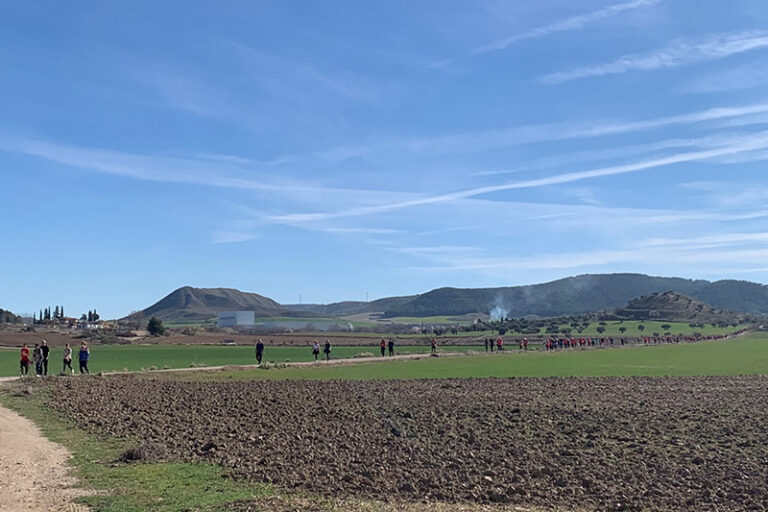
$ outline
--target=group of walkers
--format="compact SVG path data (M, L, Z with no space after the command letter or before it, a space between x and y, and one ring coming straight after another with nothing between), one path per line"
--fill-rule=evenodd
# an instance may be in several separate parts
M255 348L255 356L258 364L261 365L263 360L265 345L262 339L258 339ZM312 351L315 361L318 361L321 350L320 344L318 340L313 340ZM325 355L325 360L330 360L331 348L330 340L326 340L322 350Z
M495 347L497 351L501 352L504 348L504 341L500 336L495 340L492 338L485 338L484 341L485 352L493 352ZM527 349L527 338L526 340L526 351Z
M380 342L380 347L381 357L385 357L387 349L388 350L389 356L392 357L395 355L395 342L393 338L389 338L387 342L383 337Z
M21 377L26 377L29 373L30 358L35 366L35 375L39 377L48 375L50 352L51 352L46 340L42 340L40 344L36 344L31 352L26 343L24 343L20 351L20 373ZM78 354L79 368L80 374L89 374L88 362L90 358L90 350L86 342L82 342ZM73 350L68 342L64 347L63 354L62 374L67 374L67 369L73 376L75 372L72 365Z

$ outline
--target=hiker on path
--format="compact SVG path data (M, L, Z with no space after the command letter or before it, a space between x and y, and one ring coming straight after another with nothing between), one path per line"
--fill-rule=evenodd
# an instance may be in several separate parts
M259 339L256 345L255 350L255 356L257 361L259 365L262 363L263 354L264 350L264 344L261 339Z
M313 345L312 352L316 361L318 361L318 357L320 352L320 346L318 341L314 339Z
M71 365L72 359L72 349L69 343L67 343L64 348L63 361L62 373L66 373L68 367L72 375L74 375L74 370Z
M79 368L80 374L89 374L88 362L90 357L90 353L87 345L84 341L80 347L78 359L79 359Z
M386 342L384 338L382 338L380 342L380 347L381 357L385 357L386 347Z
M324 348L324 351L327 362L330 358L331 348L331 344L329 340L326 340Z
M431 354L436 354L437 343L436 338L433 337L431 340Z
M35 364L36 376L41 376L42 372L42 351L39 344L35 344L33 351L33 360Z
M22 347L20 351L20 374L23 378L28 375L30 351L25 342Z
M485 338L484 340L485 352L488 352L489 348L489 342L488 338Z
M394 347L395 343L393 338L390 338L388 344L388 346L389 356L392 357L394 356Z
M47 346L47 341L43 339L41 347L42 359L41 363L42 375L48 375L48 364L50 349L48 345Z
M494 342L492 338L488 338L488 343L490 348L490 352L493 353L494 349Z

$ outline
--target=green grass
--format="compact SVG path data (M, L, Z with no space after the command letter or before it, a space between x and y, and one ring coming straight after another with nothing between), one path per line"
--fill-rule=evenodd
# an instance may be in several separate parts
M502 354L437 358L412 361L393 361L385 363L364 363L344 366L292 367L281 369L217 372L179 375L178 378L197 380L216 380L261 378L276 379L383 379L515 377L668 376L768 374L768 333L755 333L737 339L666 345L597 349L571 350L547 353L537 351L526 353L508 351Z
M226 478L221 466L199 463L150 463L116 464L115 462L123 451L136 443L90 435L76 427L57 412L44 405L45 395L42 387L33 387L35 394L28 396L13 392L19 386L0 390L0 399L4 405L13 409L36 423L48 438L67 447L73 454L72 462L76 475L83 486L97 491L95 495L79 498L79 502L90 506L96 512L143 512L149 510L160 512L203 511L224 511L224 505L233 501L274 494L274 490L268 485L247 483Z
M103 371L121 371L125 369L133 371L154 367L161 369L166 366L170 368L188 368L192 366L214 366L252 364L256 364L254 346L167 345L92 345L89 366L92 373ZM264 362L309 361L313 360L310 346L302 347L280 347L268 345L265 349ZM0 350L0 376L17 376L19 369L18 363L19 353L17 349ZM379 355L379 347L377 342L367 346L334 346L332 350L332 358L349 358L364 352ZM60 372L63 349L55 346L50 353L49 374L55 375ZM396 352L400 354L429 352L429 345L425 343L417 346L396 345ZM478 347L455 346L442 348L442 350L463 351ZM72 364L77 372L77 360ZM78 347L74 347L76 360ZM31 364L30 372L35 373Z

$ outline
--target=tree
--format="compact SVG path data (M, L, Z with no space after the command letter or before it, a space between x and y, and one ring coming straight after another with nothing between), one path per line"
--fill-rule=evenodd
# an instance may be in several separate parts
M662 324L661 327L663 330L668 331L671 329L671 325L669 324Z
M152 316L147 325L147 331L153 336L159 336L165 334L165 328L162 323L162 320L158 319L156 316Z
M87 320L89 323L93 321L93 314L91 310L89 310L87 316Z
M94 322L99 320L100 318L99 314L97 313L95 309L93 311L93 320Z
M55 308L54 313L54 318L57 319L60 317L59 307L58 304Z
M59 308L60 318L64 318L64 310L63 305Z
M621 326L619 329L619 332L623 334L624 333L626 332L627 328L625 326Z
M81 319L79 320L84 322L88 320L87 314L83 313L80 318Z
M601 326L600 326L596 328L596 332L600 334L604 333L605 331L605 327Z
M637 326L638 330L643 331L644 331L645 327L645 325L644 324L640 324Z

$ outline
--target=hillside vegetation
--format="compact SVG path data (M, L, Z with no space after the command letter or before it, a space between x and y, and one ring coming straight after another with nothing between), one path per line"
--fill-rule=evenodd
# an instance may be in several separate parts
M0 308L0 323L17 323L21 322L21 317L20 317L9 311Z
M487 314L495 309L499 316L518 318L530 316L553 317L608 311L624 306L629 300L669 291L685 295L719 310L733 311L746 314L768 314L768 286L752 282L727 280L714 282L676 278L656 277L639 274L600 274L576 276L541 284L511 287L466 289L456 288L440 288L419 295L391 297L368 302L348 301L330 304L292 304L282 305L265 296L224 288L180 288L140 313L144 317L156 316L165 321L204 321L215 317L219 311L236 310L254 310L257 317L297 316L308 317L319 315L326 317L341 317L366 313L382 313L384 318L409 317L457 316L468 314Z

